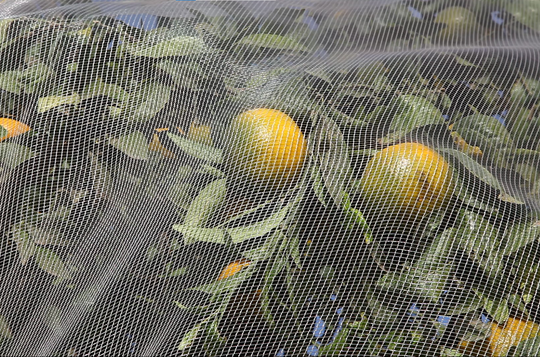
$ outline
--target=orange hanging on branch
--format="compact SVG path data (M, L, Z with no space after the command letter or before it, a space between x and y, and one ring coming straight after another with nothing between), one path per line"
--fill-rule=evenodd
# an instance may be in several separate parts
M29 131L31 128L27 125L18 121L12 119L6 118L0 118L0 124L8 133L0 138L0 142L12 137L14 137Z

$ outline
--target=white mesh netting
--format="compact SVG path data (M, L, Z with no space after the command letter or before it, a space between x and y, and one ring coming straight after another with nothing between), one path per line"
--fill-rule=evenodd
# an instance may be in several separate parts
M540 0L284 1L153 1L0 0L0 278L0 354L8 356L94 355L267 356L525 356L540 354L540 164Z

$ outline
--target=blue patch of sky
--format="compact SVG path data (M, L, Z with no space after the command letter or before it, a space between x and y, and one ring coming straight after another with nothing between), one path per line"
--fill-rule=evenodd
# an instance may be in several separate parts
M417 10L413 7L412 6L408 6L408 10L411 12L412 16L419 19L423 19L423 17L422 13Z
M306 353L310 356L318 356L319 352L319 348L317 346L313 345L309 345L306 350Z
M320 337L324 336L326 329L325 323L323 319L319 316L316 316L314 325L313 334L316 338L320 338Z
M491 13L491 17L494 22L499 25L502 25L504 23L504 19L499 16L501 14L500 11L494 11Z

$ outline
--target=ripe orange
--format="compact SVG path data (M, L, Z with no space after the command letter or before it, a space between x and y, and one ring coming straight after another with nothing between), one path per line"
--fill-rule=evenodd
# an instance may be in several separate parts
M360 193L365 201L374 209L389 213L406 214L410 217L415 216L419 217L445 206L452 194L454 186L451 168L444 158L427 146L416 143L403 143L388 147L377 153L368 163L360 180Z
M491 324L491 334L486 340L474 342L462 341L459 345L459 349L466 352L467 355L478 356L489 356L496 357L505 356L511 347L516 346L522 341L538 336L540 326L532 321L527 321L516 318L510 317L503 327L493 322Z
M7 132L6 136L0 137L0 142L9 138L22 134L32 129L27 125L18 121L12 119L6 118L0 118L0 124Z
M279 110L260 108L247 111L236 117L231 124L229 131L229 140L226 153L228 167L232 176L239 176L271 188L282 188L293 183L300 173L307 154L307 143L302 132L292 118Z
M224 268L221 272L217 279L218 280L222 280L232 276L236 274L246 267L250 265L252 263L248 260L244 259L240 259L231 263Z
M174 153L163 146L159 138L158 134L154 133L153 138L149 145L149 150L156 152L161 153L163 157L169 158L173 158L176 157ZM157 130L156 128L156 131L161 132Z
M213 143L211 134L212 130L209 125L197 124L192 122L189 128L187 136L190 139L197 142L208 145L212 145Z

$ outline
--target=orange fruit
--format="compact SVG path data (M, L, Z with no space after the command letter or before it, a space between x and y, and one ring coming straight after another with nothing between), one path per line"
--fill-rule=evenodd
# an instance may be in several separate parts
M226 157L231 176L239 176L271 188L282 188L293 183L298 178L307 155L307 143L302 132L293 119L283 112L272 109L259 108L247 111L239 115L233 120L229 129L229 141L227 147Z
M431 148L418 143L404 143L388 147L377 153L368 163L359 182L360 193L366 203L375 209L388 213L407 214L411 216L421 216L444 207L451 197L454 186L451 168L444 158Z
M212 131L210 126L201 124L200 125L192 122L188 130L188 134L187 135L189 139L200 143L208 145L212 145L213 143L211 132Z
M164 147L161 142L158 135L158 134L153 133L153 138L149 145L149 150L156 152L161 153L163 157L170 158L174 158L175 154L171 151ZM161 132L157 128L156 131Z
M0 141L2 141L12 137L14 137L29 131L31 128L27 125L18 121L12 119L6 118L0 118L0 126L2 126L7 132L6 136L0 137Z
M510 317L503 327L493 322L491 324L491 335L485 340L473 342L461 341L459 345L459 349L466 352L468 355L477 356L489 356L496 357L505 356L511 347L516 346L522 341L536 337L539 331L539 325L531 321L522 320L517 318Z
M240 259L231 263L224 268L219 275L217 279L218 280L223 280L232 276L233 276L239 272L243 269L251 264L252 263L248 260L244 259Z

